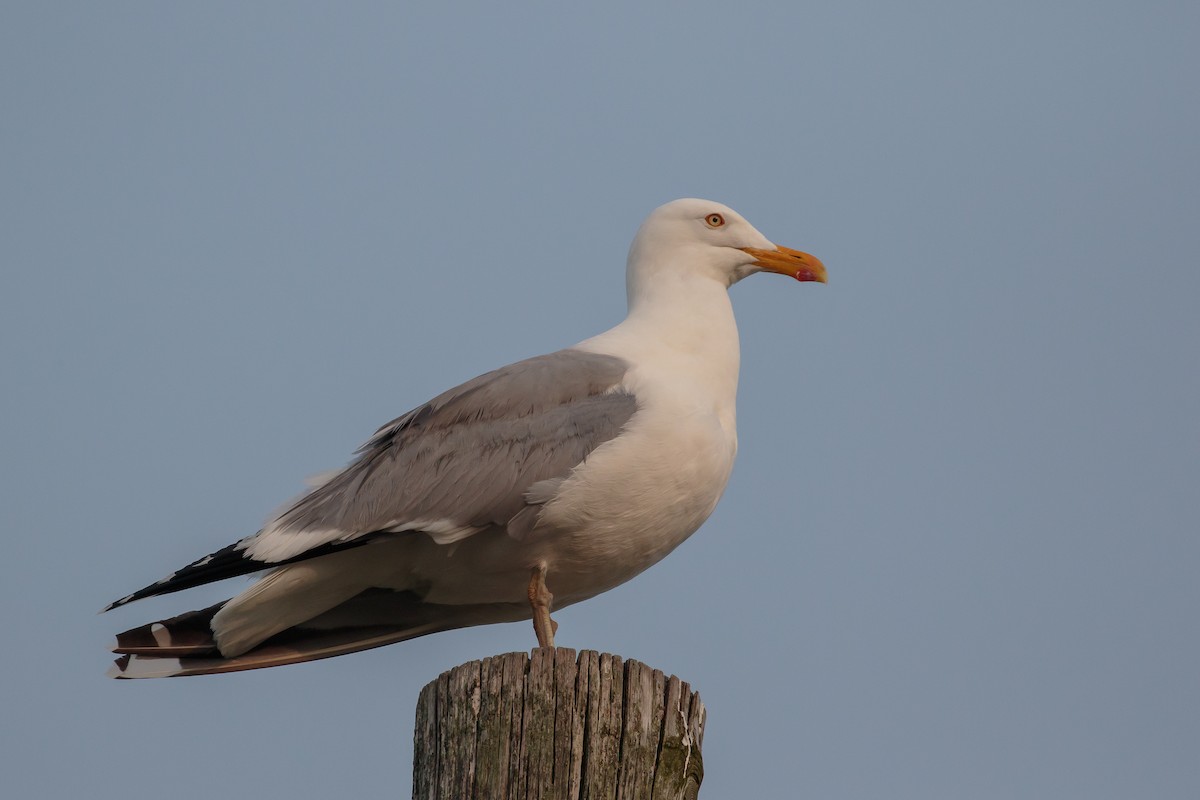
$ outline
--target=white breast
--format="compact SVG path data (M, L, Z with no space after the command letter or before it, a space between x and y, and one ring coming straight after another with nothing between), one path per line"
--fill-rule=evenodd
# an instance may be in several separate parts
M553 591L572 601L598 593L626 581L660 560L700 527L714 509L729 479L736 450L736 441L723 426L716 412L691 410L684 419L661 411L637 415L624 436L594 452L583 467L564 483L559 496L544 508L541 521L547 527L543 555L554 578Z
M698 529L713 511L729 479L737 449L735 411L739 352L736 328L725 287L715 283L688 299L683 317L668 314L632 315L622 325L579 346L585 349L616 355L633 364L622 386L637 397L639 409L620 436L597 448L562 486L559 496L545 506L540 520L555 533L545 537L544 557L554 580L551 589L567 603L584 599L627 580L657 562Z

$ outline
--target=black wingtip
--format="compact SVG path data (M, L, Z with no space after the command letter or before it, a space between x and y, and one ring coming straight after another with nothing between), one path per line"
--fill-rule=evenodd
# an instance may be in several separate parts
M135 593L114 601L105 606L98 611L98 615L103 614L107 612L131 602L137 598Z
M326 543L290 558L274 562L259 561L251 557L241 543L232 544L193 562L160 580L109 604L100 613L106 612L144 598L168 594L197 586L293 563L364 545L373 539L376 534L384 534L388 532L372 532L351 540Z
M227 546L193 562L162 579L109 604L100 613L106 612L144 598L171 593L231 577L236 577L265 569L274 565L253 560L246 555L245 550L236 543Z

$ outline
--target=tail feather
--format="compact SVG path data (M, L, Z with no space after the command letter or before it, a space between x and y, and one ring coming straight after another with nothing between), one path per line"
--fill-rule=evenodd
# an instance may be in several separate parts
M213 674L301 663L379 647L437 632L476 625L527 619L531 612L526 604L506 603L454 606L423 603L415 593L371 589L308 621L273 636L256 647L233 658L223 658L217 649L209 623L222 604L135 628L120 634L114 652L122 654L109 672L110 677L125 679Z
M120 654L159 657L181 657L220 656L210 625L213 615L226 604L222 602L202 610L190 611L172 618L142 625L119 634L113 652Z
M404 630L365 628L344 630L336 632L309 632L291 642L274 644L272 640L243 655L228 659L218 657L198 657L162 658L143 655L124 655L117 659L108 674L111 678L128 679L205 675L273 667L322 659L382 646L455 627L431 624Z

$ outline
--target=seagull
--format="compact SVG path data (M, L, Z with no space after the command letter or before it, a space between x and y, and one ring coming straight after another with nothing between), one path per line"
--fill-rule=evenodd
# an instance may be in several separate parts
M110 604L104 612L137 600L265 570L256 583L222 603L130 629L117 636L114 678L143 678L209 674L276 666L341 655L466 626L531 619L539 647L553 647L557 625L550 612L610 590L656 564L699 528L714 510L731 474L737 448L735 408L740 352L729 287L751 274L766 272L825 283L827 270L817 257L774 244L728 206L707 200L679 199L657 208L643 222L630 247L626 272L628 315L619 325L571 347L511 364L457 386L379 428L345 468L327 475L258 531Z

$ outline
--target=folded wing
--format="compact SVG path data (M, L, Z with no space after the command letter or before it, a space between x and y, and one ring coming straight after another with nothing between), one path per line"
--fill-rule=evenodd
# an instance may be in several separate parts
M135 600L336 552L384 535L427 535L446 545L491 527L507 528L516 517L526 526L533 515L520 513L547 500L553 493L547 491L585 460L592 450L617 436L638 408L635 396L621 387L628 365L616 357L569 349L521 361L470 380L381 427L359 451L354 461L303 496L255 534L188 565L172 575L111 604L105 611Z

